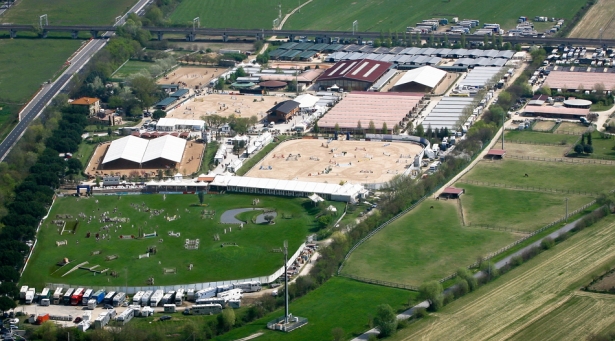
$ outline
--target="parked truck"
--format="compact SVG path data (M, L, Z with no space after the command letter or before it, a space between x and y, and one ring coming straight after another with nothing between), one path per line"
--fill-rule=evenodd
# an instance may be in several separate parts
M113 306L120 306L125 302L126 298L126 294L123 292L118 292L113 298Z
M151 307L155 307L159 305L164 295L164 291L162 290L156 290L152 295L150 298L150 305Z
M181 306L183 303L184 290L183 288L179 288L176 293L175 298L175 302L174 302L176 306Z
M52 303L55 305L57 305L61 303L63 295L63 288L59 287L54 291L54 293L52 297Z
M110 306L113 302L113 297L115 296L116 292L114 291L109 291L104 298L104 304L109 304Z
M71 288L69 288L64 294L62 298L62 304L65 305L70 305L71 298L73 293L75 289Z
M148 290L143 295L141 299L141 306L147 306L149 305L150 299L154 291Z
M120 314L117 316L116 320L122 325L124 325L128 323L135 315L135 310L129 307Z
M143 296L145 292L143 291L139 291L133 296L132 303L132 304L136 305L140 305L141 301L141 299Z
M236 283L233 285L233 289L240 289L244 292L256 292L261 291L262 287L260 281L249 281L251 282L246 282Z
M20 289L20 298L21 300L25 300L26 293L28 290L28 286L22 286Z
M40 325L49 320L50 318L49 314L45 314L43 315L39 315L37 316L35 324Z
M163 306L167 304L174 304L175 291L168 291L163 297L161 301L161 303Z
M50 302L49 297L50 299L50 289L48 288L44 288L37 298L39 304L48 306ZM45 300L46 304L43 304L43 300Z
M213 297L215 296L217 292L217 288L210 287L198 291L194 293L194 300L195 300Z
M33 288L29 288L26 293L25 298L25 303L28 304L32 304L33 300L34 302L35 293L35 289Z
M92 290L94 289L86 289L84 293L82 298L81 305L86 306L87 306L88 302L92 295L94 291Z
M71 297L71 305L76 305L74 306L81 304L85 290L84 288L77 288L73 293Z
M94 299L96 302L96 304L99 304L103 302L106 295L105 296L105 291L101 289L97 291L91 295L91 299ZM89 300L88 303L89 305Z
M226 298L227 300L232 299L241 299L242 297L242 290L240 289L233 289L231 290L230 290L223 292L217 294L216 297L222 298Z

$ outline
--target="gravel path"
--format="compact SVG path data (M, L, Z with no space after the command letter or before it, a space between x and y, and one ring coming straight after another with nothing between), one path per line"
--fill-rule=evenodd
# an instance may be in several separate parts
M244 222L237 219L236 216L237 215L244 212L255 210L261 210L261 208L241 208L239 209L234 209L226 211L223 213L220 219L221 223L226 224L240 224L244 223Z

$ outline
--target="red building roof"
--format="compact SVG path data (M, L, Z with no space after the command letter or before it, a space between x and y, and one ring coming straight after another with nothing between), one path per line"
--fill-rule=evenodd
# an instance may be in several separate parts
M504 156L506 152L504 151L506 150L498 149L491 149L487 154L487 155L492 156Z
M457 188L453 187L448 187L443 190L442 194L455 195L459 195L463 193L464 193L464 189Z
M382 76L392 65L391 63L366 59L361 60L355 60L341 61L337 63L323 73L318 80L320 81L342 79L369 82L374 82Z

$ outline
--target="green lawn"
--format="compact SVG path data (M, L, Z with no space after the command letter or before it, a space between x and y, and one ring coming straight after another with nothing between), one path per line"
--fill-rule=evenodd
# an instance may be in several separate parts
M279 253L271 253L272 249L282 246L284 240L288 240L292 253L304 241L307 234L316 230L314 219L316 211L306 198L293 198L258 196L261 208L274 208L279 215L274 225L257 225L249 223L241 231L238 225L225 225L220 223L221 214L230 208L251 208L254 195L207 195L205 201L207 207L189 206L198 203L197 195L167 195L165 201L162 195L138 195L134 196L97 196L87 199L79 199L72 197L59 198L53 206L50 216L42 225L36 249L22 278L22 282L29 285L45 282L90 285L125 285L124 268L129 273L127 285L145 285L148 276L154 276L156 285L181 284L246 278L269 275L283 264ZM66 232L60 236L53 222L58 214L71 214L76 219L80 212L99 217L106 210L110 217L129 217L131 222L123 223L116 233L114 226L108 233L112 236L112 242L105 240L96 241L94 237L86 238L86 232L97 233L101 227L110 223L101 223L96 219L89 225L86 220L79 223L75 236ZM79 270L64 277L60 277L75 265L85 261L89 262L89 266L100 265L100 269L109 268L120 273L120 277L96 276L86 270ZM158 236L153 238L126 240L119 239L119 235L138 235L139 226L146 233L157 232ZM184 240L200 238L200 248L196 250L184 250ZM137 255L147 253L149 246L156 246L159 253L149 258L139 259ZM165 211L157 216L131 206L135 204L141 207L144 202L146 208ZM56 264L66 256L72 263L59 271ZM200 214L203 209L215 211L215 217L202 219ZM177 275L163 275L163 268L177 268ZM239 247L220 247L223 242L235 242ZM68 246L55 246L58 240L68 240ZM181 237L170 237L168 231L181 232ZM116 254L120 258L106 262L105 257ZM177 220L168 222L164 215L178 216ZM90 251L101 251L100 255L91 256ZM221 241L214 241L214 234L219 234ZM188 264L194 264L194 271L188 271ZM293 216L285 220L281 215ZM117 213L112 212L117 207Z
M514 130L512 131L507 131L505 135L505 141L511 142L528 143L543 144L566 145L571 145L581 138L580 136L574 135L565 135L542 132L524 131Z
M219 341L227 341L236 340L261 331L265 334L256 339L260 341L277 340L307 341L332 339L332 328L343 328L346 340L369 329L368 321L374 314L378 305L387 303L392 306L394 310L400 311L406 309L409 298L415 299L417 294L413 292L391 288L366 284L343 278L334 277L317 289L291 303L289 310L293 315L308 318L308 324L292 332L288 333L266 330L266 323L283 315L283 310L279 310L243 327L232 331L215 339Z
M423 281L440 279L454 272L458 267L472 264L477 258L513 242L520 237L507 232L462 227L455 201L437 201L429 199L425 201L412 211L383 229L354 251L343 268L344 273L375 279L419 286Z
M122 15L127 12L129 8L135 4L137 0L92 0L88 1L76 0L20 0L17 4L10 9L0 18L0 22L5 23L26 24L39 25L39 15L48 14L49 25L77 25L81 24L100 25L108 25L114 22L115 17Z
M615 160L615 150L612 148L615 148L615 139L611 138L602 138L600 132L593 131L592 136L592 145L595 151L591 154L583 154L579 157L597 159ZM573 151L569 156L578 157Z
M52 40L9 39L0 41L0 101L5 101L13 103L25 103L40 88L42 83L50 79L77 49L83 41L73 40ZM14 6L17 9L22 4Z
M200 172L203 173L207 174L212 167L213 167L214 162L214 158L219 146L218 142L214 141L209 143L206 146L205 154L202 160L201 169L200 167Z
M0 140L3 140L6 136L18 122L18 115L21 105L7 104L0 103Z
M480 20L481 25L488 22L499 23L503 28L508 29L515 27L518 18L523 15L532 18L537 15L541 15L569 19L586 3L582 0L566 0L555 3L526 0L521 0L514 2L492 1L481 0L477 1L466 0L456 1L439 1L419 0L410 2L401 0L342 0L338 1L320 0L314 0L301 9L301 13L291 16L284 26L285 29L314 29L319 30L328 29L350 31L354 20L358 20L360 31L370 31L391 30L401 32L405 31L407 26L412 26L424 19L429 19L435 17L444 17L450 19L454 17Z
M246 173L259 162L271 151L278 145L290 137L282 135L277 137L277 142L272 142L267 145L257 153L248 159L236 173L237 175L241 176Z
M525 186L598 193L607 191L615 188L614 167L609 165L575 164L554 162L522 161L510 159L496 162L481 162L462 178L464 179L502 184L513 186ZM528 173L528 177L523 176Z
M518 230L533 231L550 223L565 215L565 204L564 197L568 197L568 203L569 211L576 210L594 199L590 197L575 195L567 195L486 187L458 183L454 185L467 191L462 195L461 200L464 211L466 224L484 224L492 226L512 228Z
M184 0L179 5L174 12L170 15L170 19L175 23L181 23L192 26L192 20L196 17L200 17L200 23L201 27L221 28L241 28L250 29L254 28L269 29L273 27L272 21L278 17L278 5L282 4L282 17L300 4L296 1L292 0L228 0L224 1L210 0Z
M144 70L149 72L150 67L154 65L154 63L134 60L130 60L120 68L112 77L118 79L123 79L127 77L132 74L138 73Z

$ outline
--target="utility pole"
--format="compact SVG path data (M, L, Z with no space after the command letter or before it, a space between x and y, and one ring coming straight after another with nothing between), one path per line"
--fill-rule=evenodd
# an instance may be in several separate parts
M502 117L502 150L504 150L504 139L505 131L504 124L505 120L504 122L504 116L506 115L505 113Z

